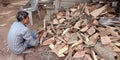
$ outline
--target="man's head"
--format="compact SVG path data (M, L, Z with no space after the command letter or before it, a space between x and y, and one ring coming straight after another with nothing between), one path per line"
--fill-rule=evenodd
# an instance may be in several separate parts
M16 16L18 22L22 22L24 24L28 24L29 23L29 19L28 14L26 11L19 11Z

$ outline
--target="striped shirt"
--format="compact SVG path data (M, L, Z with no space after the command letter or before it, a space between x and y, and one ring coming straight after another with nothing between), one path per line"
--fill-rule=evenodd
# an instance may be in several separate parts
M30 30L23 24L20 22L14 22L11 26L11 27L8 34L8 46L10 49L12 51L16 54L21 54L25 49L26 47L27 49L27 45L26 42L30 44L29 45L33 46L37 46L39 42L39 40L38 39L34 39L31 34Z

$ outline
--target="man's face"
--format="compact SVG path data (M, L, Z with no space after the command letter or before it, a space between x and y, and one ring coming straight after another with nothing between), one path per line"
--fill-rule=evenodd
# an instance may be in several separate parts
M29 24L29 17L27 17L27 18L23 20L24 24Z

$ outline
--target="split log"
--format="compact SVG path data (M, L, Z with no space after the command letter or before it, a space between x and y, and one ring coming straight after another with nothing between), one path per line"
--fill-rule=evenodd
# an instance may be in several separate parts
M105 5L102 7L95 10L90 13L92 16L96 18L98 15L99 17L100 12L101 14L106 8L107 10L108 5L109 4Z

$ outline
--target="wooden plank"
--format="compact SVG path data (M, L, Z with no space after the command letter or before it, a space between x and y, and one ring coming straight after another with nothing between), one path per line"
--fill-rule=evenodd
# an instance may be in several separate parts
M105 37L101 37L101 41L103 45L105 45L111 43L111 41L109 37L107 36L103 36Z
M96 18L96 17L100 15L100 13L102 13L106 8L107 10L108 5L109 4L105 5L102 7L95 10L90 13L92 16Z

